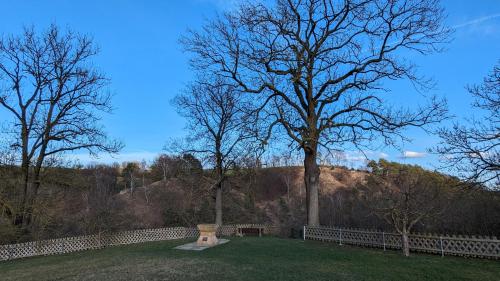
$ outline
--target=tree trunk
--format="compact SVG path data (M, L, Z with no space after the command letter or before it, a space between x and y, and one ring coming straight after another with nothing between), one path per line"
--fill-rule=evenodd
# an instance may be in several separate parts
M28 204L27 210L27 214L24 219L24 224L29 225L32 219L34 207L37 197L39 189L41 185L41 174L42 168L46 154L45 154L48 147L48 141L50 133L51 127L49 120L51 120L52 112L55 105L51 104L47 118L47 122L43 137L44 139L41 146L40 145L40 150L33 169L33 175L31 195L30 193L27 200Z
M21 202L19 211L16 215L14 223L16 225L24 225L24 223L26 215L26 210L27 200L29 185L29 163L23 159L23 164L22 162L21 168L23 176L23 190Z
M215 155L216 157L216 175L218 178L218 182L216 186L216 200L215 205L216 217L215 224L220 225L222 225L222 190L224 178L223 162L223 158L222 154L220 150L221 145L219 140L221 139L217 137L216 144L216 151Z
M405 226L402 231L402 245L404 256L408 257L410 255L409 246L409 241L408 232Z
M146 202L149 206L149 198L147 188L144 188L144 193L146 201Z
M305 149L304 167L305 169L304 178L306 189L306 197L307 219L307 224L310 226L319 226L319 200L318 196L319 186L319 179L320 171L316 159L317 153L316 148L312 149Z
M29 192L26 200L27 204L25 208L25 215L23 221L24 227L27 227L31 222L33 218L33 213L37 198L38 192L40 188L41 184L41 170L42 160L38 161L36 165L33 169L33 174L32 181L28 183L31 185L31 192Z
M133 177L131 177L130 180L130 191L132 197L134 190L134 182L135 178Z
M24 228L24 224L26 215L26 206L28 201L29 179L30 174L29 173L30 166L28 152L28 143L27 130L25 125L23 123L21 136L22 144L22 157L21 170L23 177L23 190L21 202L20 209L16 216L14 224L17 225L22 225ZM23 114L24 117L24 111Z
M216 192L216 200L215 204L216 212L216 217L215 224L220 225L222 225L222 182L220 182L217 187Z

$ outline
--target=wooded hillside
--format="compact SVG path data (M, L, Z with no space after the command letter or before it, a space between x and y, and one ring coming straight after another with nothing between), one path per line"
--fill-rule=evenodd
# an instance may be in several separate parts
M164 177L153 167L143 171L137 169L131 177L130 163L122 166L97 166L82 168L53 168L45 170L45 181L42 185L39 199L34 209L34 222L29 230L22 231L12 221L10 215L18 202L16 186L18 179L18 167L1 167L0 172L1 219L0 238L2 243L131 229L170 226L192 226L202 222L211 222L215 219L213 186L214 180L211 171L203 170L197 165L186 165L181 165ZM224 203L225 223L266 223L282 225L284 235L289 235L292 227L300 228L305 222L305 191L302 167L271 167L267 168L245 168L233 169L224 188ZM466 188L457 180L441 174L424 170L420 167L403 165L391 162L382 161L376 164L382 167L411 167L422 171L426 177L441 179L445 184L441 186L442 196L439 203L444 209L429 217L424 218L415 225L414 231L465 234L500 235L500 194L494 191ZM373 181L374 172L322 166L320 182L320 202L321 224L348 227L373 228L393 230L393 226L377 213L372 199L384 200L368 192L378 190Z

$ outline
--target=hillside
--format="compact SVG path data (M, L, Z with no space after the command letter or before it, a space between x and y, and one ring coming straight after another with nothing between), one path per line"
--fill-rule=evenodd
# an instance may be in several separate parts
M255 207L254 212L258 214L258 218L274 224L280 224L280 202L300 204L305 200L305 189L303 179L303 167L295 167L276 167L259 169L253 174L239 173L230 177L229 184L225 187L224 204L225 210L233 213L227 218L233 223L245 223L248 219L256 220L244 214L239 218L234 213L245 213L247 207ZM162 212L165 206L157 201L161 197L163 202L170 202L181 209L188 208L189 202L182 204L176 199L189 201L191 200L200 201L207 206L212 206L213 200L209 191L210 181L204 180L199 187L190 186L191 183L175 178L164 181L159 181L149 185L135 189L132 196L130 190L123 190L116 196L126 205L126 209L131 211L132 215L139 220L142 227L155 227L161 225L164 219ZM321 167L320 183L322 196L332 195L340 189L348 189L364 179L368 172L347 169L339 167ZM207 219L211 216L212 208L207 208ZM247 206L251 200L254 206Z
M97 166L85 168L48 168L33 211L36 217L29 232L22 232L12 221L8 211L14 210L19 201L18 175L16 167L0 167L0 212L0 243L7 243L94 233L169 226L193 226L201 222L215 222L213 180L209 171L198 170L181 172L163 181L154 181L154 174L146 174L146 179L137 175L132 193L126 176L117 167L105 166ZM223 198L223 222L227 224L238 223L264 223L281 225L285 235L289 235L292 227L301 227L306 220L305 192L302 167L273 167L258 169L242 169L231 171L224 187ZM351 227L374 228L392 230L385 220L375 215L367 204L361 186L369 186L370 172L350 170L339 167L321 167L319 202L320 224ZM472 192L449 185L442 190L444 195L442 204L446 205L444 212L427 219L417 226L417 231L464 234L500 235L500 192L481 189ZM448 177L428 171L433 175L444 178ZM142 181L152 183L141 186Z

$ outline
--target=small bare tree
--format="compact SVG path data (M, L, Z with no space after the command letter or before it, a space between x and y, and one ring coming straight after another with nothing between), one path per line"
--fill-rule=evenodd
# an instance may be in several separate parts
M170 172L172 169L173 162L172 158L165 154L160 154L154 161L152 165L152 169L157 172L161 172L163 182L164 181L166 181L168 177L169 177L171 173Z
M191 147L184 151L196 154L213 166L215 174L215 198L216 224L222 225L222 194L227 172L245 152L244 143L255 135L250 128L252 122L250 116L251 109L250 102L243 99L242 94L235 86L218 77L204 77L194 82L189 85L186 93L177 96L173 101L180 114L188 119L187 128L189 132L186 143Z
M293 169L292 155L286 152L281 155L280 156L281 160L280 163L283 168L283 169L280 174L280 176L282 179L287 189L287 204L291 204L291 190L293 186L293 181L295 173Z
M402 248L405 256L409 256L409 234L417 224L426 218L438 216L444 211L445 205L442 200L445 193L445 181L444 177L435 173L429 172L417 166L404 165L396 163L391 163L381 159L378 164L373 161L369 163L372 173L362 188L364 200L373 211L390 225L394 227L396 231L402 235Z
M130 191L130 196L133 196L137 179L137 177L140 172L140 167L138 163L134 162L124 162L123 165L122 175L126 181L126 187L127 185Z
M393 144L399 139L403 138L402 129L409 126L421 127L441 120L446 110L444 101L432 98L429 104L412 111L405 108L397 109L382 99L382 94L386 89L381 82L386 80L408 79L423 88L430 86L428 80L416 75L414 65L406 59L415 53L428 54L440 50L440 44L447 40L449 30L443 27L443 11L438 0L375 0L371 1L353 0L276 0L274 4L268 4L247 2L238 9L207 23L200 31L191 31L182 39L185 49L194 54L191 65L201 70L213 72L233 80L239 87L261 101L261 117L272 121L269 130L274 126L294 141L304 154L307 218L309 225L319 225L318 195L320 170L317 161L319 148L339 150L344 145L361 149L377 137L382 137L386 144Z
M469 125L463 125L456 122L452 128L441 128L438 133L442 140L441 145L432 150L430 150L442 155L442 159L446 167L458 173L464 179L468 181L484 184L490 187L498 189L500 186L500 64L495 66L493 70L484 80L483 84L468 87L468 92L476 98L472 106L487 113L481 119L473 118L468 121Z
M86 194L86 207L84 219L86 228L86 233L94 234L96 233L100 234L111 228L117 223L112 216L113 199L113 195L116 190L117 182L118 170L112 167L101 165L94 165L86 167L86 170L92 175L87 175L88 179L93 179L94 183L89 184Z
M48 164L48 160L62 153L79 150L85 150L94 155L100 151L115 153L121 149L121 143L109 140L103 129L98 123L100 119L99 113L111 111L110 95L104 91L108 81L105 77L96 71L91 64L91 60L98 52L91 38L70 32L63 33L53 24L45 33L37 34L33 28L26 28L21 36L2 38L0 42L0 107L10 113L13 118L11 132L15 137L15 142L11 144L19 153L18 162L21 166L23 175L22 202L15 223L19 225L30 224L31 210L38 193L42 178L42 168Z

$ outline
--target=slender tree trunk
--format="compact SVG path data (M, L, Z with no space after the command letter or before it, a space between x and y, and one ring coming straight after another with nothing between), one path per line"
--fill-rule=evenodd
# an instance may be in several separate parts
M147 188L144 188L144 193L147 205L148 203L149 205L149 198Z
M306 190L306 197L307 219L307 224L310 226L319 226L319 200L318 196L319 186L319 179L320 171L316 159L317 154L316 147L312 148L305 149L304 167L305 169L304 178Z
M224 177L223 168L223 163L222 154L220 151L220 142L216 141L216 175L218 178L218 182L216 188L216 196L215 209L216 217L215 224L220 225L222 225L222 190Z
M215 204L216 210L216 217L215 224L220 225L222 225L222 182L220 182L217 187L216 192L216 200Z
M23 125L21 136L22 144L22 151L21 170L23 178L23 190L20 207L15 219L15 225L22 225L24 228L24 222L26 215L26 205L28 200L27 195L28 197L29 183L29 166L30 166L28 154L28 143L27 130L25 125ZM24 117L24 111L23 114Z
M132 175L130 178L130 193L132 197L134 190L134 181L135 179Z
M163 169L163 181L166 181L167 179L167 173L166 169L168 168L164 167L163 167L162 171Z
M215 138L215 158L216 162L215 169L217 179L215 205L215 214L216 216L215 220L215 224L222 225L222 191L224 178L223 159L223 155L221 152L221 136L218 134Z
M402 228L402 245L404 256L408 257L410 255L409 246L409 241L408 232L406 226Z
M29 185L29 163L25 160L23 159L21 166L22 173L23 177L23 190L21 202L20 204L20 208L16 216L14 224L17 225L23 225L26 215L26 208L27 200Z

